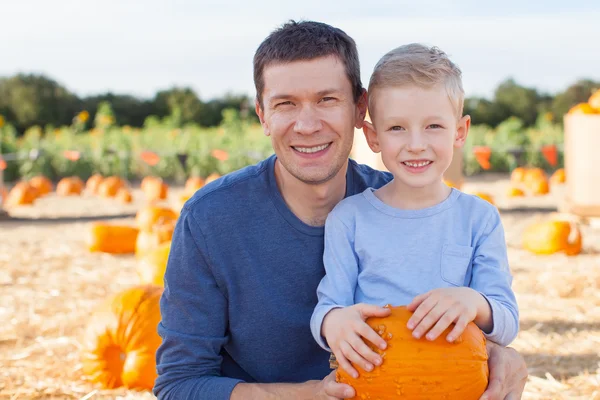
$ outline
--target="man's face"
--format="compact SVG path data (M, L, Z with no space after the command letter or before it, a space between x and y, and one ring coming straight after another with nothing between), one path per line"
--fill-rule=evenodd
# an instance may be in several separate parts
M354 101L351 84L346 74L344 64L336 57L330 56L311 60L271 65L265 68L263 75L264 82L263 101L264 109L257 103L256 108L266 135L270 136L275 153L284 168L293 176L303 182L311 184L319 184L330 180L346 165L352 146L355 127L360 129L366 110L366 100L364 95L356 105Z

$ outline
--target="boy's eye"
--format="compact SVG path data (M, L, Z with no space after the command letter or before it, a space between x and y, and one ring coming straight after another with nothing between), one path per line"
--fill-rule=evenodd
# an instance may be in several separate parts
M430 124L429 127L435 129L439 129L444 128L441 125L437 124Z
M400 131L405 129L401 126L393 126L389 129L392 131Z

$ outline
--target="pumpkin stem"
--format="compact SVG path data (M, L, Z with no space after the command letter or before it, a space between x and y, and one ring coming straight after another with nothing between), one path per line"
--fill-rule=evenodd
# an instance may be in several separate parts
M565 250L565 255L576 255L581 252L582 244L582 238L581 233L578 228L576 224L570 222L570 233L569 233L567 246Z

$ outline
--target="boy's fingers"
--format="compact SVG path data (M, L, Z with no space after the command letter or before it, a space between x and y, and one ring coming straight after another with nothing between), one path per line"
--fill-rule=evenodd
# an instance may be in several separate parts
M456 321L456 322L454 327L450 333L449 334L447 338L448 341L451 342L455 341L464 331L466 328L469 322L467 318L461 317Z
M418 325L414 328L413 335L415 338L419 338L431 329L434 325L441 317L446 311L446 309L441 303L437 303L422 319Z
M363 370L368 371L372 371L373 367L373 365L365 359L353 348L350 348L352 349L347 352L349 353L345 353L346 358L355 366L360 366Z
M383 307L375 305L361 303L354 306L359 312L363 320L369 317L383 317L388 316L391 312L391 308Z
M387 342L372 328L368 324L364 323L359 327L357 329L357 333L373 344L375 346L383 350L387 347Z
M379 355L370 348L366 344L361 338L357 336L351 343L351 344L354 349L364 360L361 365L366 370L372 370L374 365L380 365L382 360L381 360ZM370 366L366 364L369 363L371 367L370 369L366 369Z
M413 299L407 306L408 311L414 312L421 303L429 296L429 292L415 296Z
M341 351L340 357L336 356L336 360L338 363L339 367L343 369L354 378L358 378L358 373L354 367L350 363L346 355L349 351L350 345L344 342L343 345L340 345L340 353Z
M430 331L426 335L427 340L434 340L438 337L455 321L458 316L457 313L450 310L447 310L438 320Z
M409 329L413 329L417 327L425 317L425 316L429 314L431 310L435 307L437 301L429 297L422 302L414 312L412 316L408 320L407 326Z

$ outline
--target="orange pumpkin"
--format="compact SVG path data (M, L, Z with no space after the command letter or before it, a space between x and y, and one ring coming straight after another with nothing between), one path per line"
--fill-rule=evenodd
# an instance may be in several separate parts
M135 221L137 226L140 230L145 231L151 232L154 226L158 223L165 223L171 220L175 220L179 217L172 209L165 207L153 205L149 205L140 209L136 214Z
M560 168L554 172L550 178L550 183L553 185L561 184L566 182L566 176L564 168Z
M507 191L507 196L510 197L520 197L524 196L524 192L520 188L512 186L510 186Z
M153 284L163 286L164 282L164 276L166 269L171 246L171 241L164 243L147 253L140 261L137 265L137 270L141 283L146 284Z
M122 178L115 176L111 176L104 179L99 183L97 191L98 195L105 198L112 198L116 196L120 189L126 186L124 181Z
M135 254L137 258L141 258L153 249L157 248L160 244L171 241L175 226L175 220L170 219L165 222L159 222L152 227L151 231L142 230L137 237Z
M446 399L477 400L487 388L489 374L487 361L486 340L480 329L473 322L469 324L459 339L450 344L446 339L453 326L449 328L435 340L415 339L406 325L412 313L404 307L392 307L391 315L384 318L369 318L366 323L388 342L387 349L381 350L366 342L372 349L383 357L383 363L370 372L366 372L359 368L359 378L353 378L339 367L336 372L336 381L351 385L355 390L357 395L352 399Z
M535 180L529 183L528 185L529 189L533 195L544 195L549 193L549 187L548 180L546 179L538 179L540 180Z
M121 187L118 191L116 195L116 199L125 204L128 204L132 203L133 199L132 195L129 189L125 188L126 187Z
M568 112L568 114L595 114L599 112L598 110L593 107L588 103L579 103L571 108Z
M156 371L155 354L162 340L156 330L161 318L159 302L164 288L153 285L140 285L122 291L110 297L98 307L90 317L84 334L81 353L83 375L92 382L100 384L103 388L111 389L123 386L132 389L151 390L157 375Z
M87 249L91 252L102 252L116 254L127 254L135 252L136 241L139 231L136 227L125 225L118 225L100 222L96 222L90 226L86 240Z
M444 183L448 186L460 190L461 186L461 185L449 180L446 180L445 178Z
M141 188L147 198L148 202L152 203L158 201L167 199L168 195L168 191L169 187L161 178L155 177L145 177L141 184Z
M533 223L527 227L523 234L523 248L535 254L551 254L559 252L563 252L567 255L576 255L580 253L582 248L582 240L581 233L578 226L567 221L559 221L545 221Z
M512 184L517 185L522 184L524 181L525 176L527 171L527 169L523 167L517 167L512 171L510 180Z
M34 177L29 180L29 184L36 189L40 197L44 196L52 192L53 188L52 182L47 177L39 175Z
M71 177L65 177L59 181L56 188L56 192L59 196L63 196L80 195L83 189L84 185L83 181L77 176Z
M86 191L87 191L91 194L98 194L99 185L103 180L104 179L102 175L98 173L97 173L88 178L86 182Z
M600 89L598 89L592 94L588 100L588 104L594 109L598 112L600 113Z
M9 191L4 203L8 207L23 205L32 205L38 197L38 193L36 189L27 182L19 182Z
M205 183L203 178L196 176L195 177L191 177L187 179L184 190L184 193L188 194L192 194L204 186Z

